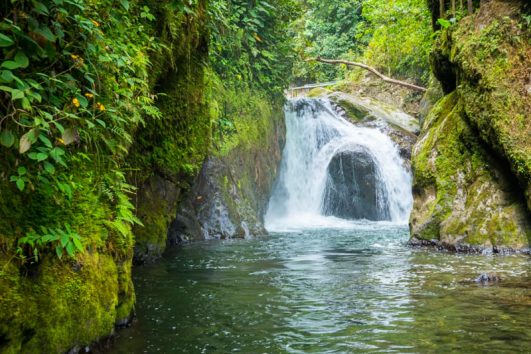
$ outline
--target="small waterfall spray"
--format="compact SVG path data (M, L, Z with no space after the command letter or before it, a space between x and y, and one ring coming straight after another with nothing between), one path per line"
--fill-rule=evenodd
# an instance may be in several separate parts
M328 100L308 99L297 99L289 102L286 107L286 119L287 137L282 159L280 174L269 203L269 207L265 217L266 228L271 230L304 227L335 227L352 224L347 220L366 219L374 221L387 221L395 223L406 223L412 206L411 183L411 176L404 167L397 148L388 136L377 129L356 126L335 114Z

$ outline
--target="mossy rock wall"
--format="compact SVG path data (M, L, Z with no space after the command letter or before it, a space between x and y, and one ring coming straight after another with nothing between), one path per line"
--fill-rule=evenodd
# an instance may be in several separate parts
M75 180L86 187L76 192L71 201L64 199L51 201L45 193L20 194L10 185L0 185L0 209L3 216L0 225L0 351L7 353L62 353L74 348L83 348L112 333L116 325L122 325L128 322L134 308L135 296L131 275L133 236L130 228L125 226L125 234L117 233L108 223L112 222L116 211L115 206L106 196L98 193L92 186L98 183L93 171L84 171L80 168ZM42 250L39 262L23 262L17 254L15 240L29 228L37 228L41 226L53 226L55 220L67 220L73 229L78 231L84 242L86 251L71 258L64 255L60 260L53 250Z
M0 353L58 353L82 351L93 343L111 335L116 326L126 325L134 314L135 295L131 274L135 236L140 249L156 238L155 244L163 244L157 252L165 247L168 225L175 216L180 190L188 185L199 171L210 144L210 113L203 97L205 92L203 64L207 55L206 1L194 2L195 17L171 11L171 1L150 2L157 21L145 30L162 39L166 46L162 52L153 54L150 86L153 93L164 93L156 99L163 116L157 120L150 119L136 131L127 162L120 160L113 166L102 165L96 155L92 160L72 161L68 171L73 192L71 198L53 193L39 186L27 187L28 193L20 193L8 178L13 172L5 169L5 161L17 159L16 155L1 150L0 156ZM39 260L23 260L17 250L17 240L32 230L39 232L40 227L52 228L67 223L78 233L86 250L73 256L58 258L51 246L41 249ZM107 187L108 182L122 181L120 177L129 171L129 182L139 187L137 196L111 193ZM146 228L132 230L130 224L120 219L120 209L132 210L134 204Z
M134 145L129 160L133 171L129 177L130 181L139 188L134 202L138 215L144 226L135 227L135 259L137 263L151 262L160 257L167 245L168 228L175 218L177 207L182 191L189 189L193 180L200 170L209 150L211 135L211 118L208 101L205 96L207 89L205 75L208 53L208 34L206 30L206 1L199 1L194 8L196 15L193 20L181 14L175 15L168 6L168 2L161 2L156 9L158 22L157 29L167 50L153 57L153 90L159 94L158 105L163 117L151 123L137 132Z
M270 195L280 161L285 135L283 100L279 98L275 99L250 90L238 90L224 88L215 78L211 78L212 90L210 97L215 107L224 107L215 114L223 114L232 117L232 128L227 133L217 129L214 135L211 153L203 165L201 172L195 181L191 191L180 205L177 217L170 230L170 241L176 243L191 240L219 238L242 238L266 234L263 224L263 217L266 211Z
M528 250L531 237L531 204L530 200L531 168L531 111L529 92L529 74L531 46L529 25L523 20L524 4L519 1L493 1L483 3L474 15L466 17L442 33L431 56L432 70L441 83L446 96L436 104L424 122L421 135L415 147L413 160L415 201L410 226L414 240L425 240L455 249Z

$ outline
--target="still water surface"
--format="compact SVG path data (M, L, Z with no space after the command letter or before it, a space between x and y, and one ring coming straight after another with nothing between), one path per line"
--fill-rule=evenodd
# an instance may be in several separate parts
M121 331L110 353L333 353L382 352L405 353L448 352L501 352L514 353L531 351L531 291L530 262L527 256L488 256L460 255L409 248L406 244L409 232L406 227L379 223L363 224L359 223L339 229L311 229L273 234L264 238L194 243L172 251L160 263L136 268L134 278L138 298L137 309L138 321L130 328ZM485 271L498 273L504 281L491 285L481 285L468 281Z

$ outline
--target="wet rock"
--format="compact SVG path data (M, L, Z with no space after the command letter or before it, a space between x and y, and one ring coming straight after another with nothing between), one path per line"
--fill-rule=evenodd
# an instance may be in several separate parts
M416 141L419 130L419 121L414 117L409 115L394 107L379 101L366 97L352 95L341 92L333 92L327 96L333 103L335 113L348 120L354 124L378 129L390 137L393 142L398 145L400 155L404 160L406 169L410 169L411 152L412 148Z
M260 123L267 127L259 141L253 141L253 144L237 146L224 155L213 154L206 159L199 175L194 182L191 190L178 207L177 215L168 232L168 239L170 244L177 244L194 240L213 239L244 238L266 234L263 222L263 217L267 209L269 198L277 172L285 137L284 114L279 111L272 111L270 116L259 117L259 119L270 123ZM296 105L294 109L306 109L304 105Z
M348 219L387 220L390 218L389 213L389 208L385 199L384 190L379 182L379 173L373 157L368 151L360 147L359 150L342 152L333 157L328 167L328 176L322 210L325 215L331 215Z
M486 283L490 283L499 282L503 279L497 273L491 272L486 272L488 273L483 273L478 276L474 281L477 283L485 284Z

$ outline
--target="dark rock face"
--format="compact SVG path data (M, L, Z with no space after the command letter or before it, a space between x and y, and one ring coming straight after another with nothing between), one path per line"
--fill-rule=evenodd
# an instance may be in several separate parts
M267 209L269 199L280 161L285 137L284 114L279 106L268 115L261 117L259 121L267 128L255 144L246 146L242 144L223 155L213 154L207 158L203 165L200 173L194 182L191 190L178 206L177 214L168 231L168 244L178 244L184 242L197 240L212 239L245 238L267 234L263 224L263 217ZM254 120L251 124L258 124Z
M331 215L343 218L350 219L386 220L390 219L389 210L385 196L385 191L380 185L379 180L378 169L371 154L361 147L358 151L347 151L339 153L332 159L328 167L328 177L323 200L322 210L325 215Z

